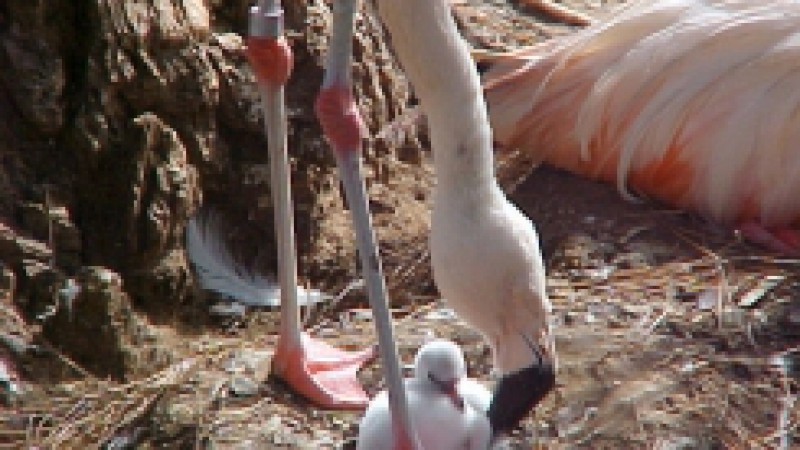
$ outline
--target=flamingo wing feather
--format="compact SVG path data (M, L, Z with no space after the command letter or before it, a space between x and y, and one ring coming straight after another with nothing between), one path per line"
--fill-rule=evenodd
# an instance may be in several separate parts
M496 141L504 147L522 150L562 168L616 184L623 196L634 197L630 190L700 212L723 223L755 219L770 227L800 222L800 180L800 137L797 132L800 106L800 3L787 0L760 1L728 0L669 0L635 3L604 24L586 28L577 34L504 57L486 76L486 95Z

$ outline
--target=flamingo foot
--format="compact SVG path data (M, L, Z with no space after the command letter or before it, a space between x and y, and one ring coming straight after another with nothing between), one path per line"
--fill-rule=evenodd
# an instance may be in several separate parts
M767 228L761 224L754 222L745 222L738 229L742 236L749 241L765 247L776 252L789 256L800 256L800 230L785 227Z
M329 409L360 410L366 408L369 402L369 398L355 376L361 366L375 357L376 353L374 348L353 352L339 349L302 333L299 347L287 344L285 338L279 341L277 350L272 360L273 372L291 386L293 390L320 407Z

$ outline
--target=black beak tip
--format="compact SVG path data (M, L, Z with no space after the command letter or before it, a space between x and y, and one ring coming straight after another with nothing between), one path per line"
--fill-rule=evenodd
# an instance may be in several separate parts
M555 387L555 371L551 360L543 358L540 363L503 376L499 381L496 388L487 414L495 436L512 431L528 414Z

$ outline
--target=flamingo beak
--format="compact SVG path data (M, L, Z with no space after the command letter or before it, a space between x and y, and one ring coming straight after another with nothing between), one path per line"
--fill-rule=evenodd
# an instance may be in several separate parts
M487 414L495 436L512 431L528 414L555 386L555 371L552 359L539 345L529 341L530 347L536 357L536 361L532 365L502 376L497 385Z

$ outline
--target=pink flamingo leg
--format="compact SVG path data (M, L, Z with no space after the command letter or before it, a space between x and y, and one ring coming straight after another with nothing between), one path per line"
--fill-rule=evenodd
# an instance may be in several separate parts
M353 168L358 167L358 163L352 164L358 160L362 140L366 132L366 128L356 106L349 83L342 80L337 80L322 88L317 98L316 113L325 135L336 155L342 179L356 224L358 239L363 239L365 235L372 235L371 225L367 225L369 232L359 233L357 228L365 225L356 218L363 216L357 212L363 208L363 213L368 214L363 206L366 200L362 195L353 196L353 179L357 178L363 189L363 182L360 178L360 173L353 173ZM421 447L411 426L404 393L401 393L401 385L396 350L390 345L382 344L381 349L385 354L381 356L386 365L392 364L396 366L386 370L395 376L387 375L390 392L399 392L403 398L399 399L390 395L390 402L402 402L399 412L397 404L391 406L393 412L398 411L392 418L394 450L415 450ZM375 313L376 325L379 329L379 341L381 329L390 332L384 338L391 337L388 309L381 314ZM374 253L373 265L369 270L378 271L372 274L380 279L378 284L383 284L374 244L362 245L366 247L370 247ZM381 325L381 316L387 323Z
M787 256L800 256L800 230L784 227L767 228L761 224L754 222L747 222L740 225L738 229L742 236L749 241L763 246L769 249Z
M316 103L316 112L319 121L336 157L340 177L350 211L363 275L372 311L379 344L379 350L388 390L389 409L392 416L393 446L396 450L413 450L422 448L411 421L389 309L389 300L376 239L369 210L365 183L362 174L360 154L362 138L367 132L352 96L352 46L357 6L357 0L338 0L334 2L333 17L333 30L328 51L322 88Z
M284 380L292 389L320 407L335 409L364 409L368 404L369 399L355 376L360 367L375 356L375 349L352 352L341 350L301 332L297 302L296 252L294 245L289 169L286 140L286 120L283 89L290 76L293 60L290 47L282 35L283 27L282 12L278 0L263 0L251 10L250 36L247 41L247 56L259 82L265 110L267 132L270 154L271 178L275 207L279 265L278 272L281 288L281 329L276 351L272 360L273 373Z

